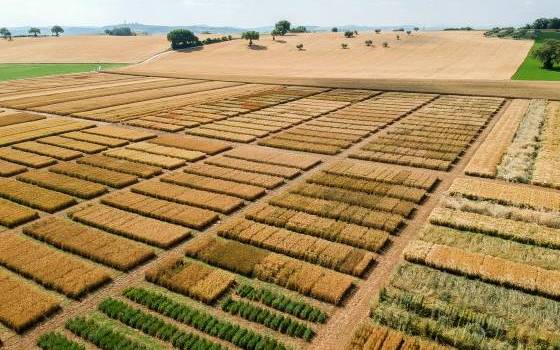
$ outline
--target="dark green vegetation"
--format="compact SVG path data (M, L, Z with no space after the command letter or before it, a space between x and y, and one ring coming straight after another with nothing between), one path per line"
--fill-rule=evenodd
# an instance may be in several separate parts
M227 321L221 320L207 312L192 307L184 303L177 302L163 294L140 288L130 288L124 291L124 296L129 299L152 310L185 324L205 333L231 343L243 349L249 350L254 349L286 350L284 345L267 336L261 335L251 330L233 324Z
M284 295L266 288L254 287L248 284L244 284L239 286L236 292L240 297L259 302L282 312L288 313L301 319L317 323L325 323L327 316L323 311L306 303L295 300Z
M131 339L117 330L113 330L110 326L104 325L93 320L81 317L77 317L66 322L66 328L78 336L91 342L101 349L108 350L148 350L148 348L142 344Z
M133 32L130 27L118 27L116 28L110 29L106 29L105 32L105 34L112 36L134 36L137 34Z
M268 328L275 330L293 337L301 338L307 341L311 341L315 334L314 330L308 327L303 323L294 320L279 313L273 312L267 309L246 302L235 300L230 297L228 297L221 305L223 311L236 315L249 321L261 324Z
M253 44L253 40L259 40L260 36L260 35L258 32L254 31L250 31L242 33L242 39L249 40L249 46L252 46Z
M545 41L552 39L560 40L560 32L554 32L549 31L545 32L541 32L538 38L536 39L534 44L526 59L512 78L514 80L537 80L560 81L560 67L557 66L550 69L543 68L543 64L538 58L534 56L534 53L541 48Z
M162 319L151 315L139 309L133 307L124 302L115 299L107 298L99 306L99 310L108 316L121 322L126 325L141 331L146 334L160 339L172 343L174 347L180 349L221 350L226 348L218 344L194 334L181 330L173 324L166 322Z
M36 77L42 76L55 75L75 73L95 71L100 67L104 70L125 66L127 64L91 63L85 63L83 64L0 64L0 81Z
M191 48L220 42L233 40L232 35L213 38L208 38L204 40L200 41L198 37L194 33L189 30L183 29L175 29L168 33L167 36L168 41L171 42L171 48L175 50Z
M41 348L45 350L85 350L84 346L68 339L62 334L53 332L49 332L44 334L40 336L36 344Z

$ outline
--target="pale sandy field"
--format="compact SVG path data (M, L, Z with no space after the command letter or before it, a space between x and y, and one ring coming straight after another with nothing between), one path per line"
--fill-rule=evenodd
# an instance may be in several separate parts
M409 36L400 32L401 40L397 42L395 33L362 33L355 38L347 39L340 33L303 34L281 37L274 41L268 36L263 36L252 49L247 47L247 42L243 40L210 45L203 48L186 52L169 52L145 63L124 68L123 71L153 74L168 74L180 76L203 73L244 76L299 77L384 79L477 79L506 80L510 79L524 59L532 45L532 41L518 41L483 37L482 32L419 32ZM374 41L374 47L367 47L364 43L368 38ZM304 50L300 51L295 47L299 43L304 44ZM350 48L345 50L341 48L341 43L347 43ZM389 48L382 48L383 41L389 42Z
M164 35L124 37L100 35L96 36L72 36L29 38L16 38L12 41L0 40L0 63L123 63L134 63L142 61L169 48L169 44Z

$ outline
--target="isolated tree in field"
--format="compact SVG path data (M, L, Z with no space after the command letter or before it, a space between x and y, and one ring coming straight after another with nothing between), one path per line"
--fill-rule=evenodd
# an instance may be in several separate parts
M3 27L1 28L0 29L0 36L1 36L5 39L7 38L6 35L9 31L7 28Z
M183 29L175 29L167 34L167 39L171 44L172 49L176 50L177 49L181 49L198 46L201 44L197 36L193 35L195 34L189 30Z
M344 34L345 37L348 38L353 38L354 36L354 32L352 31L346 31Z
M301 44L297 44L296 47L299 51L302 51L304 46L304 45L300 43Z
M388 48L389 47L389 43L387 42L383 42L383 44L382 44L384 48Z
M58 37L61 33L64 33L64 30L61 26L57 25L56 25L51 28L51 33L56 36Z
M405 32L408 34L406 35L411 35L411 31L409 30Z
M414 31L416 31L416 32L420 30L420 28L418 27L414 27Z
M398 35L396 36L397 40L400 40L400 35Z
M366 40L365 42L366 46L371 47L373 45L373 41L371 40Z
M252 46L253 44L253 40L259 40L260 36L260 35L258 32L254 31L250 31L242 33L242 39L249 40L249 44L247 45Z
M281 20L275 24L275 28L282 36L289 32L291 27L291 23L289 21L285 20Z
M282 34L276 29L275 29L270 32L272 33L270 33L273 39L274 41L277 36L281 36Z
M543 42L541 46L536 49L533 53L534 57L543 63L543 68L548 69L552 69L555 64L560 64L560 40L548 39Z
M33 34L36 38L41 32L41 30L40 29L35 27L31 27L28 31L29 34Z
M338 28L337 27L333 27L331 30L331 32L335 32L334 33L338 32Z
M348 44L344 43L341 44L342 49L347 49L348 48Z
M380 34L381 33L381 29L375 29L375 33L378 34Z

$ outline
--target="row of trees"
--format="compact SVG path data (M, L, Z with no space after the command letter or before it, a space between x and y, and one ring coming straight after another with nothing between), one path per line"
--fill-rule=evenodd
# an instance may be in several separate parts
M560 18L555 17L553 18L540 18L536 20L531 24L528 24L523 28L528 29L542 30L551 29L560 29Z
M192 31L185 29L175 29L167 34L167 39L171 44L171 48L174 50L196 47L208 44L216 43L226 41L233 40L233 37L231 35L227 36L223 36L219 38L208 38L201 41Z
M4 28L0 28L0 35L5 39L10 39L10 41L12 37L12 33L7 28L3 27ZM61 26L57 25L56 25L51 28L51 32L53 36L54 35L58 37L60 34L64 32L64 30ZM27 32L35 37L37 37L40 33L41 35L41 29L36 27L31 27Z

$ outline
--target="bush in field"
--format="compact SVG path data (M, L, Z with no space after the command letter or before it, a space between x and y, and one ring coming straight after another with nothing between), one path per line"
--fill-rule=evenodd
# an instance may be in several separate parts
M554 65L560 63L560 40L550 39L546 39L541 46L536 49L533 53L534 57L543 63L543 68L548 69L553 69Z
M41 32L41 30L40 29L35 27L31 27L28 31L29 34L33 34L36 38Z
M260 36L260 35L258 32L254 31L250 31L242 33L242 39L249 40L249 44L247 45L252 46L253 44L253 40L259 40Z
M191 47L200 46L201 44L197 36L194 35L190 30L182 29L175 29L167 34L167 40L171 42L171 46L173 50L182 49Z
M397 35L396 38L398 40L400 40L400 35Z
M416 32L420 30L420 28L418 27L414 27L414 31L416 31Z
M331 30L331 32L335 32L334 33L338 32L338 28L337 27L333 27Z
M348 44L346 43L342 43L341 45L342 49L347 49L348 48Z
M380 34L381 33L381 29L375 29L375 33L378 34Z
M366 46L371 47L373 45L373 41L371 40L366 40L365 42Z
M355 34L353 31L346 31L344 34L345 37L348 38L353 38Z
M388 48L389 47L389 43L387 42L383 42L383 44L382 44L384 48Z
M409 30L407 30L406 33L407 35L411 35L412 32Z
M300 43L301 44L297 44L296 47L297 49L301 51L302 50L303 50L304 45Z
M56 36L58 37L61 33L64 33L64 30L61 26L57 25L56 25L51 28L51 33Z
M291 24L289 21L285 20L281 20L275 24L275 30L277 30L280 34L282 36L289 32L291 28Z

